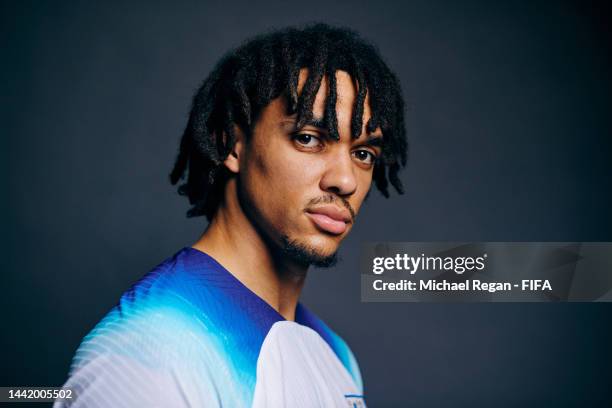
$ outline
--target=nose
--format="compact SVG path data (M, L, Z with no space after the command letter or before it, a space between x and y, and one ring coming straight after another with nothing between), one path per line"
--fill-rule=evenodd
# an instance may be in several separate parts
M354 165L350 153L342 151L328 157L328 164L325 172L320 182L320 188L325 191L334 193L340 196L345 196L353 194L357 187L357 182L354 170Z

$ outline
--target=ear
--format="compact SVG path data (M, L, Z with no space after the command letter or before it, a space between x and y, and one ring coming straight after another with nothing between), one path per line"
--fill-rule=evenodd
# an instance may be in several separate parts
M238 173L240 168L240 163L241 157L244 151L245 140L244 139L244 135L239 126L234 125L235 142L231 150L228 155L224 161L224 165L230 172L234 173ZM224 144L227 139L227 135L224 131L223 138Z

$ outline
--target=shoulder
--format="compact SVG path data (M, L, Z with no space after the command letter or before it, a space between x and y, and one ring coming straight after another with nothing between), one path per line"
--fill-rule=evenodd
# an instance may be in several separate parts
M206 354L200 351L218 348L218 333L217 322L219 318L212 313L220 305L213 286L206 277L207 273L212 276L211 269L200 261L187 247L165 260L135 283L122 295L118 303L97 324L83 339L74 357L71 371L75 371L85 363L97 359L100 355L125 357L140 364L154 366L160 369L170 369L178 365L191 366L200 363L197 358Z
M164 406L184 407L191 406L216 406L217 397L214 379L206 368L215 363L204 357L214 355L214 346L204 328L188 317L187 311L176 304L167 303L155 308L139 308L128 315L120 313L114 308L83 340L75 355L65 387L73 388L77 398L70 406L114 406L119 407Z
M193 260L182 250L159 265L137 282L122 295L118 303L83 339L74 356L66 386L74 387L81 405L75 404L70 406L86 406L97 403L114 406L219 406L221 390L226 399L233 396L243 399L244 390L234 388L240 385L218 380L211 372L216 367L221 369L228 364L215 323L202 309L202 304L196 306L189 291L201 292L189 278ZM196 265L200 272L207 273L207 265ZM206 279L198 279L198 285L207 286ZM239 401L224 401L240 407Z

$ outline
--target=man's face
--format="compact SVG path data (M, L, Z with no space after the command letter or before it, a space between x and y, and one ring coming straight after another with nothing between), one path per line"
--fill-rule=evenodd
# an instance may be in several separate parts
M287 116L284 96L273 100L261 113L252 135L239 159L240 167L237 186L242 209L268 241L275 245L296 261L321 266L329 266L335 262L335 255L340 243L351 229L361 205L371 186L374 161L381 153L382 132L378 129L368 135L365 128L371 114L367 97L364 105L363 124L359 138L353 140L350 134L353 105L356 97L356 86L349 74L343 71L337 71L337 102L336 107L339 141L329 138L326 129L317 126L316 120L322 123L328 84L325 76L315 98L313 109L313 123L295 131L296 116ZM307 78L307 70L301 69L297 90L300 92Z

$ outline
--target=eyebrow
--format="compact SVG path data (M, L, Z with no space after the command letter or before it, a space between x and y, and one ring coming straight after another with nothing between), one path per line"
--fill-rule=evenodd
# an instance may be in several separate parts
M323 118L319 117L313 117L305 123L303 127L296 130L300 130L307 126L311 126L319 129L324 132L328 133L327 127ZM366 145L376 147L381 147L383 144L383 135L377 134L371 134L373 135L368 135L366 141L363 143ZM296 116L295 114L289 117L291 120L296 121Z
M376 134L374 135L368 135L368 136L364 144L375 147L382 147L384 143L383 135Z
M302 128L306 126L310 126L315 127L321 129L319 130L327 131L327 127L323 118L321 117L314 117L312 118L306 122ZM297 114L295 114L289 117L289 118L296 123L297 123Z

